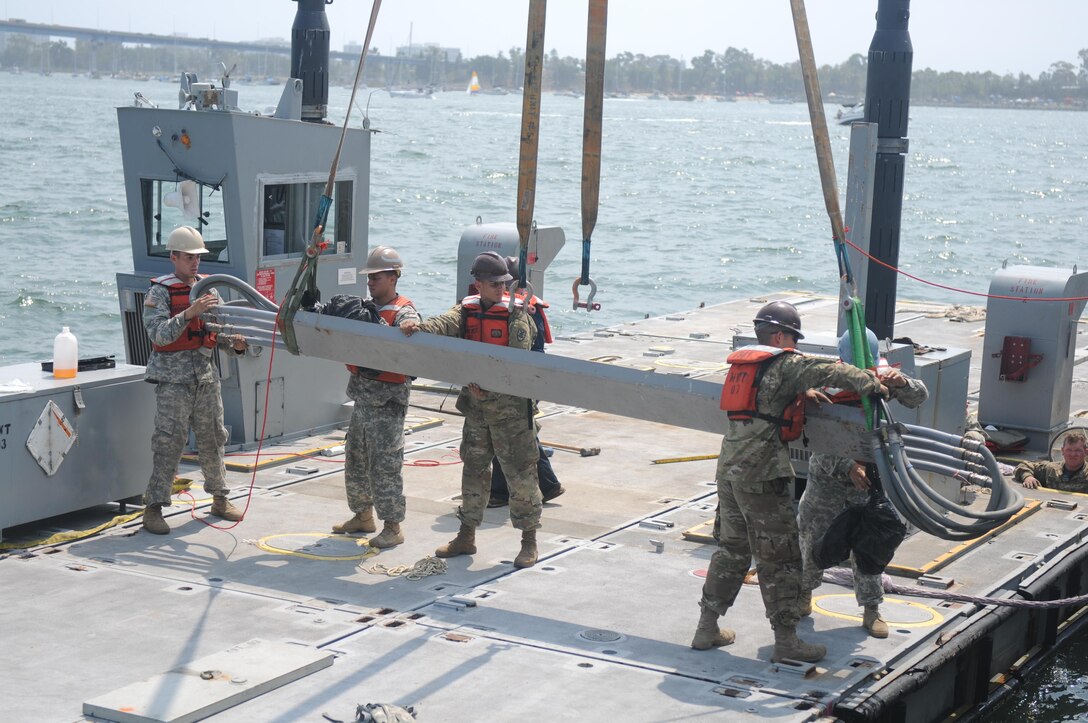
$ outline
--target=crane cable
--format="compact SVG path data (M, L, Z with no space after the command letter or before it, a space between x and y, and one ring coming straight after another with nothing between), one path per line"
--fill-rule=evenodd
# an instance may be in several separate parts
M573 309L585 308L587 312L600 309L600 304L593 301L598 287L590 276L591 238L597 219L599 205L605 64L606 58L607 0L589 0L588 13L582 170L581 187L582 246L581 274L572 285ZM578 290L580 286L589 286L589 293L584 302L580 300Z
M333 202L333 191L340 158L357 90L364 71L365 60L372 38L382 0L374 0L364 44L360 54L352 90L337 146L330 167L329 176L318 204L311 238L281 305L281 313L277 323L288 351L297 356L300 352L293 328L294 317L300 307L303 294L308 292L318 298L317 277L318 256L329 246L323 237L329 211Z

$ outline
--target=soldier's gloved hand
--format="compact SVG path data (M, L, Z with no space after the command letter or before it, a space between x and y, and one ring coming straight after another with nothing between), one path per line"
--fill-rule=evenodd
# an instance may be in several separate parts
M300 304L301 308L308 310L312 310L320 300L320 290L315 290L305 289L301 295Z

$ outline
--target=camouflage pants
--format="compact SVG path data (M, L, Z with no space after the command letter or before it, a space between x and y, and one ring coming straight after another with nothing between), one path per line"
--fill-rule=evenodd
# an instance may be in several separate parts
M405 387L403 398L393 397L380 404L375 404L373 399L363 400L356 398L345 443L345 482L349 508L357 513L373 505L379 520L400 523L405 519L406 504L403 492L403 476L404 426L407 408L407 385L399 385Z
M721 523L719 545L712 557L703 589L701 607L724 615L737 597L754 556L766 614L773 626L795 627L800 618L801 560L796 521L791 498L789 480L785 478L763 481L729 481L719 477L717 481Z
M475 527L482 523L491 488L491 459L498 458L506 475L509 492L510 520L515 529L536 530L541 526L542 497L538 485L537 463L539 454L535 426L531 421L528 400L514 396L489 393L488 398L482 401L471 398L464 390L458 400L458 408L465 416L460 452L462 463L462 500L457 515L463 523Z
M176 476L182 453L192 427L196 441L200 465L204 478L204 491L215 496L225 495L230 492L225 482L224 447L228 436L223 421L223 409L219 380L207 384L159 382L156 387L156 413L152 438L153 468L149 483L144 495L144 503L170 505L172 483Z
M865 504L868 499L868 492L859 490L848 480L840 480L811 474L799 505L798 520L803 563L802 584L805 590L814 590L820 586L823 572L816 563L814 557L815 546L825 533L836 516L850 505ZM883 600L883 589L880 575L866 575L859 572L851 554L851 563L853 567L855 595L858 605L880 604Z

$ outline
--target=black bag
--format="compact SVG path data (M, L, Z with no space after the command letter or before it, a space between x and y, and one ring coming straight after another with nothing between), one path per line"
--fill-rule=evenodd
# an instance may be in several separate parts
M826 569L844 562L852 551L859 573L871 575L881 574L892 559L899 545L906 536L906 527L878 484L874 484L870 490L868 502L863 505L852 505L835 517L823 536L814 547L814 558L820 569Z
M332 296L328 302L320 306L319 313L365 322L383 324L385 323L378 312L377 306L372 299L365 299L359 296L344 294L339 294Z
M870 490L870 496L854 532L853 545L854 558L860 573L871 575L881 574L892 559L898 547L906 536L906 527L891 503L880 489L875 488Z
M326 304L317 304L317 310L324 315L330 315L370 323L386 325L386 323L379 313L378 308L372 299L346 294L340 294L332 296ZM382 371L356 365L356 373L372 379L378 377Z
M853 546L853 539L861 517L867 505L851 505L838 514L833 520L824 534L816 544L813 551L816 563L822 569L828 569L846 561L849 557Z

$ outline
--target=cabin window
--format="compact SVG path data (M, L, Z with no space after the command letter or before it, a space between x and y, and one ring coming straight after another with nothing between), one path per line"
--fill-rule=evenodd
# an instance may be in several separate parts
M222 192L202 183L189 180L158 180L142 179L141 184L147 252L150 257L170 257L166 245L171 231L182 225L192 226L200 231L206 246L210 251L201 261L216 263L225 263L229 262Z
M279 257L288 258L301 256L309 243L325 186L325 182L303 182L299 183L265 183L262 188L263 204L261 237L263 257ZM352 204L353 182L349 180L334 183L333 200L324 230L324 239L331 244L326 253L342 254L351 252Z

